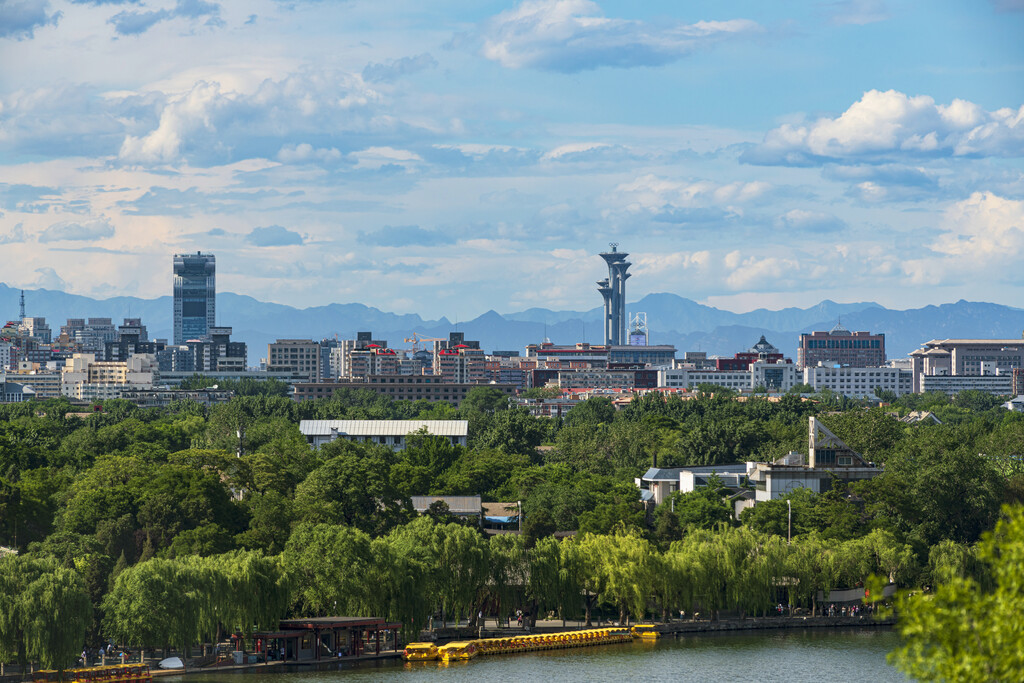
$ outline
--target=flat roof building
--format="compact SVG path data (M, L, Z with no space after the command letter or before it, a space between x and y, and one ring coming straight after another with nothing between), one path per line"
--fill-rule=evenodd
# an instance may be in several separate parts
M798 368L814 367L820 365L835 365L861 367L880 367L886 365L885 334L874 334L864 331L852 332L838 324L828 332L820 331L800 334L797 361Z
M423 430L428 434L448 438L453 445L467 446L468 421L462 420L301 420L300 431L312 447L319 447L338 439L361 443L372 443L390 447L394 450L403 450L406 446L406 436Z

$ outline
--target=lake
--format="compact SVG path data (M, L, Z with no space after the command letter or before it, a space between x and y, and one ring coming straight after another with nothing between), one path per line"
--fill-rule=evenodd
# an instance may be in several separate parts
M844 681L906 681L904 676L886 663L886 654L899 643L894 631L879 629L851 630L842 629L808 630L706 634L664 638L654 642L642 642L501 656L479 657L471 661L446 665L438 662L407 663L396 660L340 670L310 669L279 670L267 673L205 674L189 680L241 683L347 683L378 681L409 683L440 682L504 683L521 680L567 683L577 681L711 681L806 682L827 680Z

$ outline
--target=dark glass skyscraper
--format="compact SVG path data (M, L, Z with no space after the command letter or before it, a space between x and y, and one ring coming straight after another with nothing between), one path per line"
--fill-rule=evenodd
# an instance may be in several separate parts
M174 345L180 345L189 340L206 337L211 327L215 327L215 255L198 252L194 254L174 254L173 262Z

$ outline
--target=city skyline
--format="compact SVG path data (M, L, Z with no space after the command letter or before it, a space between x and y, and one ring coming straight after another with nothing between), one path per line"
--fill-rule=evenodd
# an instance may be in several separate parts
M220 289L301 307L351 301L398 313L466 319L490 310L590 310L602 304L593 284L605 269L597 254L609 242L621 243L631 259L630 301L667 291L730 311L815 305L819 300L874 301L895 309L966 299L1017 305L1024 295L1015 273L1024 245L1024 46L1024 3L1013 0L954 5L853 0L787 8L755 3L644 3L531 0L524 2L346 3L20 0L0 10L0 60L7 66L0 90L0 242L10 286L58 289L94 297L167 295L168 254L201 251L221 255Z

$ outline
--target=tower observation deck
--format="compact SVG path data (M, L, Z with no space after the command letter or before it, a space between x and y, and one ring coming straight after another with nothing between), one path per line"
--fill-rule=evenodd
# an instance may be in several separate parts
M618 243L610 243L611 251L599 254L607 263L609 270L609 277L598 282L598 289L604 300L604 344L609 345L624 345L626 341L625 286L625 281L631 276L627 271L631 263L625 260L629 254L617 251Z

